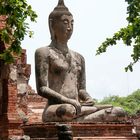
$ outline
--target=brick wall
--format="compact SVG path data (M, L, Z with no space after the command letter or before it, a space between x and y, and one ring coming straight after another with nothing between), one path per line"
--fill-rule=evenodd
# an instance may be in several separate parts
M19 128L20 124L24 122L26 116L27 108L26 101L24 104L23 101L25 99L28 88L28 82L30 74L30 65L25 64L22 60L25 60L23 57L23 56L26 57L25 53L27 52L24 50L23 49L22 55L22 59L21 58L17 58L17 60L15 63L8 65L4 64L1 60L0 71L0 79L1 83L0 86L1 103L0 101L1 106L1 110L0 121L0 136L5 139L9 139L7 138L14 135L22 135L22 129Z
M140 113L136 115L133 119L134 124L136 125L136 132L139 138L140 138Z
M4 139L4 140L8 139L8 137L15 135L22 135L22 129L19 128L20 125L23 121L20 115L20 112L24 113L20 107L19 103L18 101L22 99L24 97L22 93L23 89L21 87L19 91L19 88L18 88L22 82L23 87L27 87L30 74L30 65L27 65L26 62L26 52L24 49L20 58L16 58L17 61L15 63L11 64L5 64L1 59L0 62L0 139ZM5 26L5 22L6 16L0 16L0 29L4 28ZM6 45L0 40L0 52L4 51L6 49Z
M104 139L108 140L111 139L117 139L117 138L121 140L123 139L126 140L137 140L137 138L132 132L133 125L130 123L91 123L65 122L66 123L62 122L57 123L53 122L52 122L44 124L44 123L29 124L29 123L23 126L22 127L25 133L25 134L30 136L31 140L40 140L38 139L47 140L45 139L52 140L56 140L58 132L60 132L66 134L66 131L70 132L72 129L73 136L75 140L83 140L87 139L88 140L97 139L97 138L101 140ZM63 127L62 129L58 129L58 125ZM68 127L65 127L66 126Z
M28 110L27 115L28 113L27 117L28 115L28 123L37 123L42 122L42 114L44 109L46 105L47 100L43 98L36 94L32 93L29 93L27 99L28 97Z

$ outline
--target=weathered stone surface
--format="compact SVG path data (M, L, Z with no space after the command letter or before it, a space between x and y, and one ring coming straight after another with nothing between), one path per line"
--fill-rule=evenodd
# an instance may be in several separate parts
M74 137L73 140L137 140L137 138L135 137ZM36 138L38 139L34 138L30 140L58 140L58 138L48 138L50 139L46 138L38 138L40 139Z
M10 68L9 79L9 81L10 79L13 83L17 81L17 69L16 65L12 65L12 63L9 68Z
M128 123L123 124L109 123L111 124L99 123L63 123L66 125L70 125L73 133L73 137L76 139L84 137L85 138L93 139L100 138L105 139L110 137L111 139L114 138L119 137L123 139L128 138L128 139L132 138L135 140L137 140L137 137L132 133L133 125ZM57 138L57 123L44 123L46 124L41 123L37 123L35 124L27 124L22 126L23 129L25 134L30 136L33 139L45 138L49 140L51 138Z
M131 118L133 123L134 123L135 127L134 129L134 133L136 133L136 134L139 138L140 140L140 113L138 113L135 117Z
M42 115L44 108L45 104L46 106L47 100L44 98L43 98L40 96L34 93L29 93L27 97L27 101L28 105L27 103L28 109L27 113L28 115L28 122L31 123L36 123L40 122L41 124L42 120Z

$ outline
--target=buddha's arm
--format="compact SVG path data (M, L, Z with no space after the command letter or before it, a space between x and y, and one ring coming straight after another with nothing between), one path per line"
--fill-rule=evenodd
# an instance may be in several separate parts
M77 112L77 114L80 113L81 109L81 106L80 105L76 100L70 99L49 88L48 78L49 62L49 53L48 55L49 51L47 49L45 50L41 49L43 50L37 50L35 54L35 65L36 77L37 91L39 95L43 97L48 99L49 100L54 99L58 101L60 103L67 103L71 104L76 108Z
M85 68L85 61L83 57L81 55L81 72L79 78L79 98L83 101L84 101L83 105L94 105L93 99L92 98L86 91L86 83Z

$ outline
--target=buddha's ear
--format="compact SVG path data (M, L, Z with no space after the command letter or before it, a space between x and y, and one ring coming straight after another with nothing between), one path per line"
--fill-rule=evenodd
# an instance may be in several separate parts
M52 21L53 23L52 19L49 19L49 27L51 36L51 40L54 40L55 39L55 35L54 30L52 26L53 26L53 25Z

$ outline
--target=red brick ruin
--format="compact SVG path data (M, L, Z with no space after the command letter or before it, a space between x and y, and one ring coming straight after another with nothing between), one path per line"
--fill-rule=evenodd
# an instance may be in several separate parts
M30 121L35 122L41 121L41 114L43 110L44 106L44 104L46 101L36 94L35 93L28 84L31 72L31 66L27 63L26 50L22 50L22 52L21 57L17 57L15 63L11 64L5 64L1 59L0 62L0 140L8 140L8 138L16 136L21 136L23 135L23 131L20 127L20 125L24 123L29 119ZM0 16L0 29L4 28L5 22L5 16ZM0 52L4 51L6 47L6 46L0 39ZM26 116L28 113L28 118ZM34 113L34 116L31 115ZM37 112L41 111L40 112L40 113Z
M38 140L42 137L42 140L53 140L57 139L56 136L57 131L54 123L42 124L41 119L43 109L46 103L46 99L44 99L35 93L35 91L30 87L28 83L30 78L31 70L31 66L27 62L26 50L22 50L21 57L17 57L15 63L11 64L6 64L0 59L0 140L7 140L10 138L15 138L18 140L20 140L24 134L29 134L32 140ZM125 124L95 124L89 123L91 124L85 123L69 123L73 130L74 136L74 140L93 140L102 139L106 140L110 139L125 140L136 140L138 135L140 136L140 115L133 120L134 125L133 123ZM0 29L4 28L5 22L5 17L0 16ZM6 46L0 39L0 52L4 51ZM132 133L132 128L133 128L134 133L136 128L136 135ZM47 135L50 138L46 138Z

